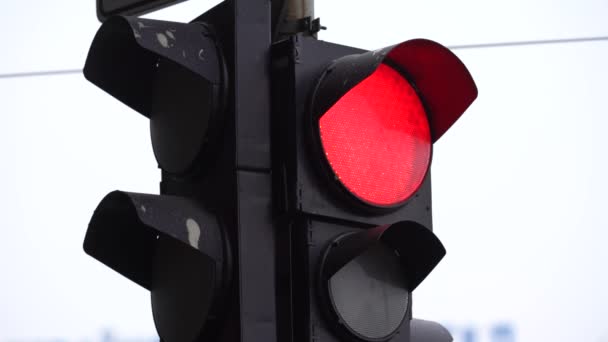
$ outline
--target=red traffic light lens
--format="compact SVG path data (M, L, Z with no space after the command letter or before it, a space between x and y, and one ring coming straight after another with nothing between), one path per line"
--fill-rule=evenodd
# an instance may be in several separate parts
M406 201L419 187L423 181L430 163L431 153L431 138L429 124L422 102L409 82L396 70L385 64L381 64L373 73L342 96L319 120L319 129L321 144L328 162L335 175L348 191L361 200L374 206L391 207Z

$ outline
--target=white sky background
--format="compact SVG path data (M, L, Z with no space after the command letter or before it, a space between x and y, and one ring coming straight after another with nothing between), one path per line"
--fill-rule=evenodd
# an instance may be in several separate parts
M518 342L557 341L608 342L608 262L606 203L608 164L607 106L608 41L500 48L456 50L477 82L480 97L457 123L435 146L432 170L435 230L448 250L447 256L416 293L415 316L440 321L455 327L456 342L489 342L486 330L501 321L514 326ZM147 120L76 75L0 79L0 234L0 341L47 341L57 337L72 341L97 341L106 327L118 336L154 336L147 292L85 255L81 246L88 220L101 198L113 189L157 193L160 177L150 146ZM321 39L372 50L411 38L424 37L449 45L545 39L608 36L608 1L477 1L317 0L316 13L330 29L321 33ZM8 0L0 8L0 30L3 34L0 61L0 74L82 68L88 48L99 25L95 17L94 0ZM150 17L184 21L194 18L218 1L191 0ZM467 327L478 328L478 340L466 341L458 332Z

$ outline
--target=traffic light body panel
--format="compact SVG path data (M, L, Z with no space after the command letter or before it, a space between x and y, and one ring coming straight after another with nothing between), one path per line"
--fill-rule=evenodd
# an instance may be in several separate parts
M284 211L343 220L360 224L379 225L406 220L412 220L432 229L430 178L430 171L419 189L403 207L393 210L366 206L355 200L333 179L334 175L325 168L323 157L319 148L315 144L311 106L313 94L321 76L327 67L335 60L345 56L367 51L300 36L294 38L276 44L273 49L273 82L274 86L273 97L273 129L274 153L274 174L281 177L275 182L278 197L277 204L284 206Z
M142 195L154 203L156 210L143 215L135 204L139 195L134 193L133 206L124 200L116 201L116 195L100 204L96 212L106 212L109 207L112 214L94 216L88 230L85 251L151 291L155 324L162 341L169 342L210 340L242 342L276 341L275 282L275 242L272 212L270 149L270 78L268 62L271 35L270 2L262 0L232 0L223 2L189 24L165 22L129 17L114 17L104 22L91 47L85 68L85 76L101 88L150 119L151 134L157 160L162 171L161 195ZM211 263L196 263L191 240L206 237L206 226L192 224L190 215L176 215L175 208L162 204L175 197L178 203L193 203L193 208L213 217L230 243L221 246L223 256L214 258L215 264L222 264L221 280L213 278L216 273ZM198 112L183 104L200 98L213 98L213 108L201 108ZM212 96L207 87L194 90L190 81L200 75L202 82L215 83ZM186 264L192 265L191 276L179 270ZM219 291L210 292L210 284L221 282ZM199 298L204 307L186 300ZM217 78L208 76L204 71L211 71ZM207 114L214 119L201 122ZM132 256L140 256L132 266ZM162 222L173 222L168 228ZM191 136L186 131L197 133Z
M273 130L273 166L276 209L284 219L279 230L286 230L278 235L281 256L290 256L289 261L279 260L278 269L279 279L290 279L291 302L278 302L294 316L289 323L293 325L292 336L294 342L386 341L387 337L376 339L362 337L345 326L329 307L330 298L323 295L324 291L320 278L320 268L327 250L337 237L346 233L363 233L377 226L403 221L415 222L432 231L430 171L426 176L424 182L404 205L396 209L374 208L358 203L338 183L331 172L325 167L322 152L314 145L313 120L311 110L312 98L320 78L329 65L335 60L346 55L359 54L366 51L300 36L277 43L273 48ZM407 313L397 329L389 337L396 342L410 342L411 296L407 303Z

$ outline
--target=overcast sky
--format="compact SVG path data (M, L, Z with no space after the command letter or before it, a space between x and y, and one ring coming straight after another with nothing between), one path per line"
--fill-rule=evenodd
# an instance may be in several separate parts
M608 41L454 50L470 69L479 89L479 98L435 147L432 166L434 230L449 251L445 259L416 292L414 316L443 322L453 330L457 342L500 342L489 337L496 326L508 326L518 342L559 341L608 341L608 301L606 196L608 192L607 119ZM87 82L80 73L55 76L33 77L0 77L0 155L2 162L0 172L0 273L0 341L49 341L55 337L71 341L98 341L106 330L117 337L154 337L148 293L84 254L81 244L90 215L103 195L115 189L157 194L160 177L150 146L147 120ZM316 13L328 30L320 33L321 39L372 50L420 36L451 46L503 42L608 36L608 1L479 1L328 0L316 2ZM0 57L0 75L39 71L81 69L91 41L98 27L93 0L23 0L4 3L0 14L3 45ZM149 16L187 22L218 1L193 0ZM465 337L472 330L477 339Z

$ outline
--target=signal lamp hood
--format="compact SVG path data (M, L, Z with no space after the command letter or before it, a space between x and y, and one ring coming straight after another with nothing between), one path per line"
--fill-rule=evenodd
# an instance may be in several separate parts
M316 95L313 104L313 115L317 118L325 113L330 108L347 92L373 73L383 63L387 64L402 72L416 88L427 110L430 125L432 142L436 142L453 124L464 112L477 97L477 88L473 79L466 67L449 49L435 42L424 39L415 39L381 49L360 54L349 55L338 59L326 70L321 82L315 91Z
M151 137L155 156L161 169L173 174L184 174L192 169L207 143L213 141L222 118L227 96L227 73L221 51L210 27L200 22L186 24L117 16L109 19L101 26L91 46L84 70L85 77L93 83L131 108L150 119Z
M377 244L382 244L394 250L399 257L403 273L407 281L407 291L412 292L426 278L447 252L440 241L431 230L413 221L402 221L389 225L380 226L357 233L353 233L339 237L334 244L330 246L326 252L321 269L321 279L328 279L341 269L352 260Z
M159 334L166 342L194 341L202 329L215 301L219 300L229 280L230 269L228 244L216 217L191 200L177 196L140 194L115 191L106 196L97 207L89 224L84 243L85 252L132 281L151 291L153 316Z
M159 63L172 63L188 72L199 76L211 84L219 85L222 80L224 67L214 40L206 26L200 23L186 24L145 19L134 17L115 16L104 22L98 31L92 43L84 68L84 74L87 79L122 102L146 117L150 118L156 72Z

